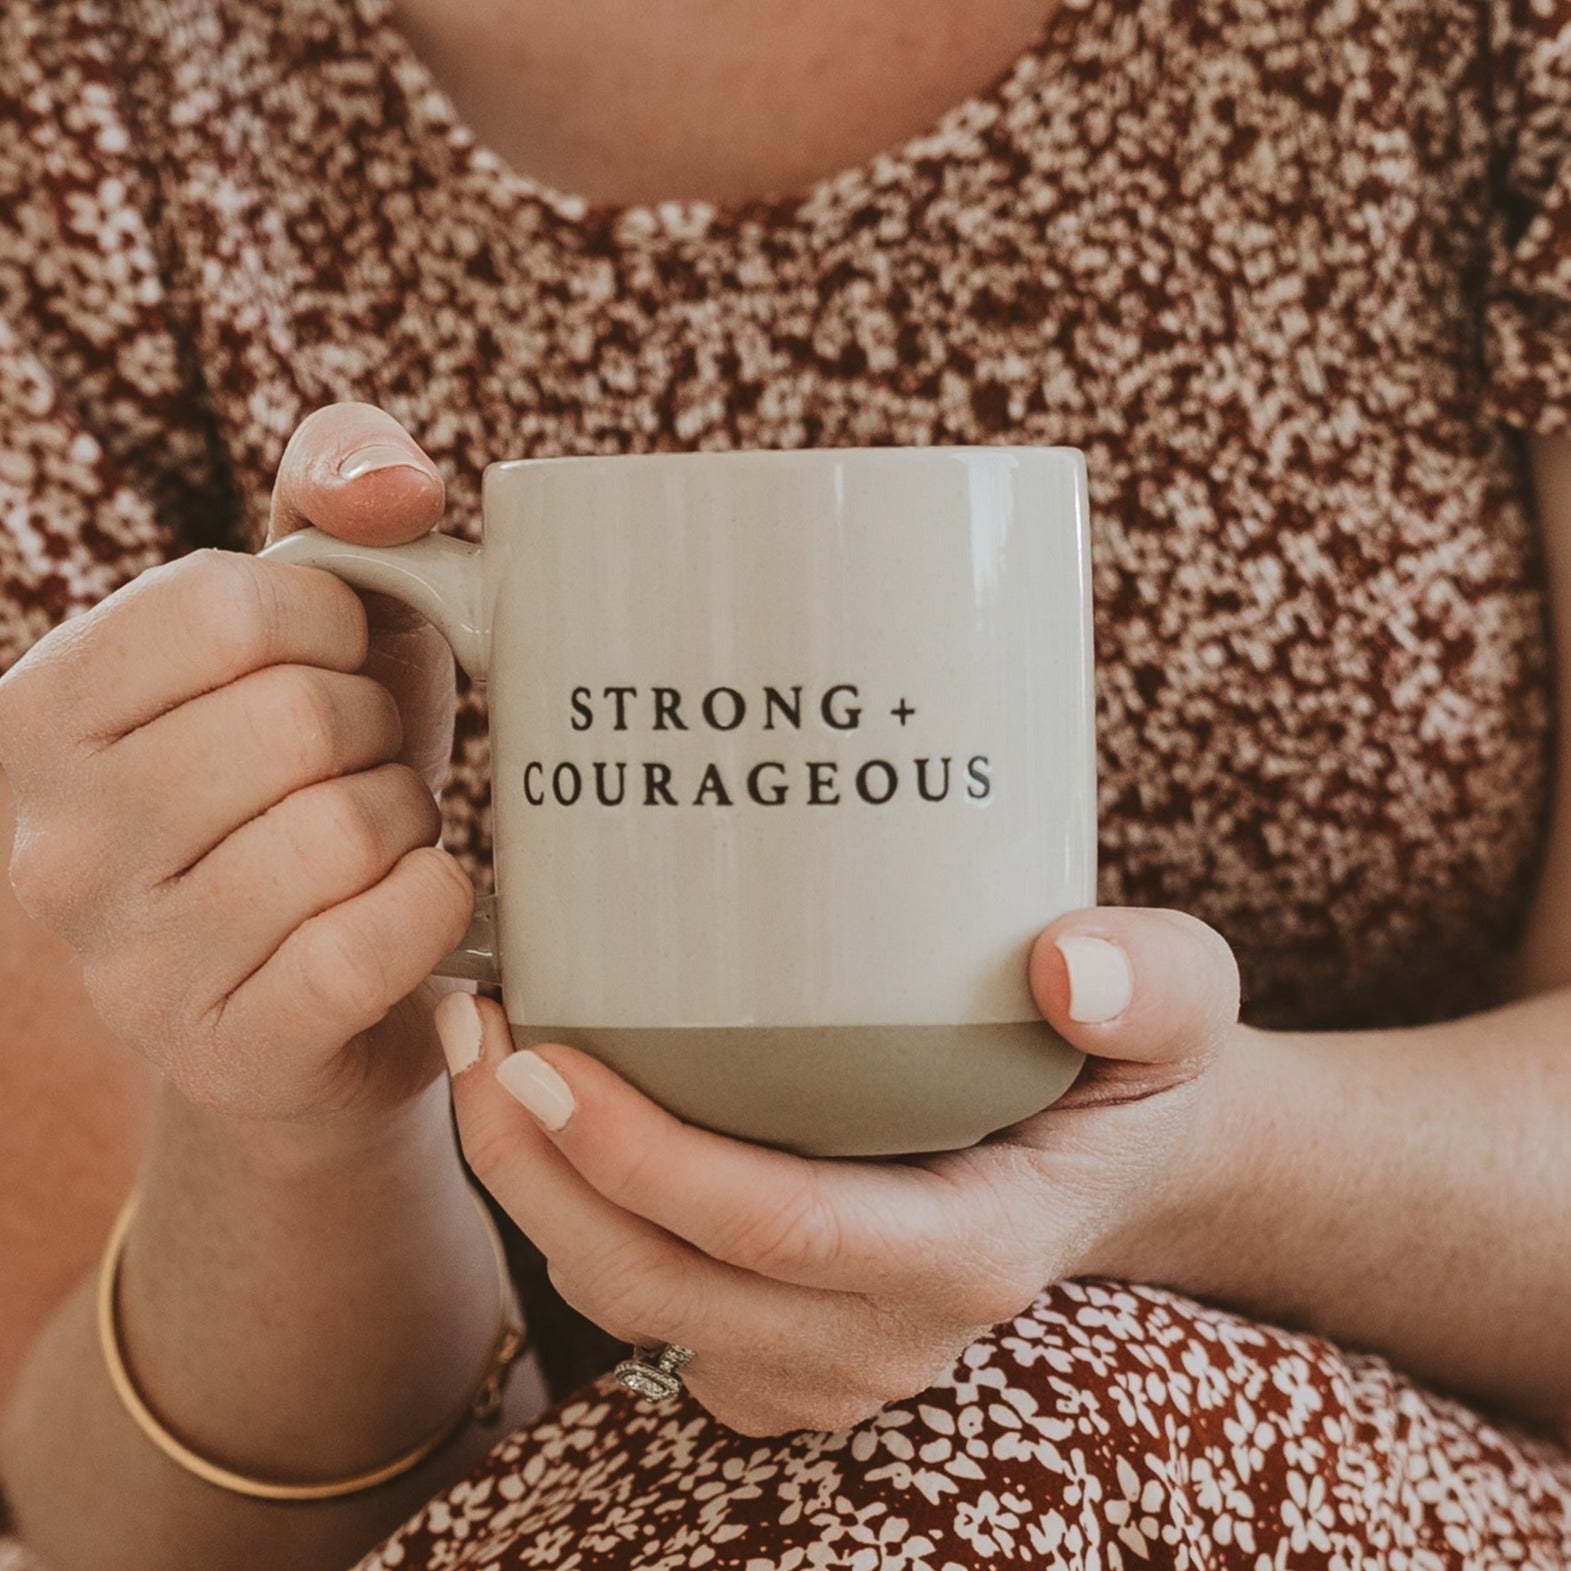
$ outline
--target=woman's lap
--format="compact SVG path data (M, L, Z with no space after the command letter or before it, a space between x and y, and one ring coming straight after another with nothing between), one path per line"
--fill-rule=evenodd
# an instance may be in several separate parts
M820 1566L919 1571L1015 1564L1054 1567L1387 1567L1413 1570L1510 1565L1561 1571L1571 1562L1571 1453L1411 1384L1377 1359L1348 1354L1321 1340L1260 1325L1156 1289L1086 1281L1046 1291L1026 1313L973 1346L935 1388L846 1432L755 1439L723 1429L690 1399L650 1409L604 1376L504 1442L480 1470L432 1505L364 1563L360 1571L462 1567L780 1571Z

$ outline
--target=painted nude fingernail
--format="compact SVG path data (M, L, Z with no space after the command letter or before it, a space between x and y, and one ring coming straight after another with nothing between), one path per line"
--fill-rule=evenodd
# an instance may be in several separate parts
M1057 947L1065 962L1070 986L1069 1019L1079 1023L1109 1023L1123 1013L1132 998L1132 974L1126 954L1116 945L1099 938L1073 935L1057 939Z
M565 1080L549 1063L530 1050L521 1050L512 1054L497 1067L496 1078L503 1088L549 1130L557 1131L564 1127L576 1108L576 1102Z
M483 1028L481 1017L472 995L462 992L455 992L442 997L434 1012L433 1019L451 1076L456 1077L477 1063L481 1051Z
M392 444L372 444L352 452L343 459L338 468L339 476L346 480L352 480L374 472L397 467L409 468L429 478L429 472L408 449Z

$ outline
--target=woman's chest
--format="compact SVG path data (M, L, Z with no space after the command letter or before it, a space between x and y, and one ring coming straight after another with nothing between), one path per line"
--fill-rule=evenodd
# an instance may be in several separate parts
M918 131L953 105L986 88L1041 35L1052 0L822 0L663 0L653 7L642 0L506 0L394 0L397 23L469 127L505 162L555 188L602 201L635 202L694 197L730 200L801 190L815 179L855 165Z

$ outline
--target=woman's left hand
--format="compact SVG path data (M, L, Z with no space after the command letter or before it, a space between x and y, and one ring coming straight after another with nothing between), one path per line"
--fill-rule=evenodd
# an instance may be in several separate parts
M1064 916L1040 935L1030 957L1030 984L1045 1019L1092 1058L1071 1092L1051 1108L961 1151L889 1160L805 1158L717 1134L677 1120L591 1056L559 1044L513 1055L504 1016L495 1003L456 992L437 1009L465 1154L476 1174L547 1257L551 1280L569 1303L621 1341L679 1343L697 1350L681 1379L716 1419L747 1436L845 1428L933 1385L971 1341L1027 1308L1046 1285L1069 1276L1138 1273L1142 1237L1156 1237L1187 1213L1184 1153L1194 1145L1214 1063L1237 1037L1238 971L1225 941L1194 917L1166 910L1098 908Z

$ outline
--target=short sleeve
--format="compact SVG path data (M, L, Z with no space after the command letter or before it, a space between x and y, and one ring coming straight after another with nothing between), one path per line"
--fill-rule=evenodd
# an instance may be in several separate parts
M1571 431L1571 0L1494 0L1494 176L1484 323L1488 412L1505 423L1535 433Z

